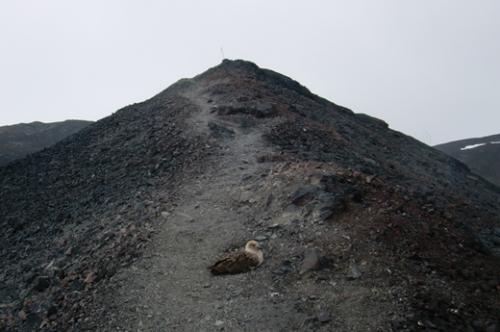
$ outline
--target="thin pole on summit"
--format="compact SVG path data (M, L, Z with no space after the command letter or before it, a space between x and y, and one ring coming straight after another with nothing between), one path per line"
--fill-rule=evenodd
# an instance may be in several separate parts
M225 58L223 49L222 45L220 48L222 59L223 61Z

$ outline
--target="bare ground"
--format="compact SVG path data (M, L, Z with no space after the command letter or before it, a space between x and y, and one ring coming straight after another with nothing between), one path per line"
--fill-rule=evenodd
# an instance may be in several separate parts
M389 129L383 121L356 113L315 96L294 80L244 61L227 61L192 79L183 79L150 100L129 106L58 145L0 169L0 219L3 229L0 251L5 267L0 273L0 330L89 331L333 331L497 331L500 283L498 257L500 250L499 189L472 175L464 165L402 134ZM233 276L213 277L206 268L226 251L242 247L248 239L256 239L264 245L265 264L250 273Z
M195 86L184 95L200 108L189 120L194 130L209 131L208 123L216 123L234 132L231 138L223 139L224 152L219 156L217 167L212 167L204 174L183 187L174 205L165 210L155 227L157 232L143 258L112 277L113 290L101 299L111 311L102 330L114 329L128 331L281 331L330 330L334 327L341 327L343 331L383 330L386 315L393 314L391 296L375 305L372 301L378 291L358 282L345 280L349 271L344 271L332 280L308 273L299 276L298 266L306 247L313 245L311 239L321 234L339 239L334 245L349 247L341 228L313 227L299 235L295 231L305 226L297 221L311 212L292 208L283 212L280 204L273 202L273 190L277 196L290 190L289 183L298 181L308 183L307 179L287 178L287 163L258 162L259 156L272 155L273 151L262 141L262 132L254 128L248 130L230 122L222 121L211 114L208 99ZM263 266L249 273L231 276L213 277L206 268L225 251L241 247L247 240L255 238L263 242L266 260ZM164 195L171 195L167 188ZM327 268L323 273L332 273Z

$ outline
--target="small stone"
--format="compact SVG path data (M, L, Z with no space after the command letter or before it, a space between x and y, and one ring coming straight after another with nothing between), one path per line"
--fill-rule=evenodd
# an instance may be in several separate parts
M162 217L167 218L170 216L170 212L166 211L162 211L161 214Z
M427 319L425 320L424 321L424 325L429 328L434 329L438 328L437 327L433 322Z
M181 212L177 212L176 215L185 221L190 223L193 222L194 222L194 218L188 214L186 213Z
M53 305L49 307L47 311L47 317L51 317L56 318L54 317L57 313L57 307Z
M25 311L23 310L22 310L18 312L18 316L22 321L23 319L23 321L27 319L27 315Z
M320 323L326 323L330 321L331 321L331 317L329 313L325 311L323 311L318 314L317 318Z
M300 274L303 274L309 271L316 270L320 269L320 257L319 250L316 248L308 248L305 250L304 257L300 270Z
M261 241L266 241L268 238L268 236L263 234L259 235L258 234L255 238L255 240L260 242Z
M69 247L65 252L66 257L67 256L71 256L73 252L73 247Z
M360 270L359 269L358 265L356 263L352 263L350 266L350 272L347 278L349 279L347 280L353 280L358 279L360 278L362 274Z
M286 260L282 262L282 263L279 267L272 272L273 274L278 275L284 275L289 273L293 271L292 263L288 260Z
M326 207L322 207L319 212L319 218L322 223L328 220L334 215L335 211L332 207L328 206L324 206Z
M453 215L448 211L444 211L442 214L442 217L448 220L449 220L453 219Z
M277 223L275 223L273 224L269 226L268 225L268 229L276 229L281 227L281 225Z
M50 280L48 276L40 276L36 278L34 289L38 291L38 292L42 292L46 290L50 285Z
M84 283L88 284L93 283L96 279L97 276L95 272L93 271L91 272L89 272L86 277L84 281Z
M27 284L31 284L36 278L39 275L35 272L30 272L26 273L24 280Z
M249 174L245 175L241 178L242 183L243 182L247 181L251 179L252 179L252 175L247 175Z
M291 196L291 203L297 206L302 206L314 197L317 193L318 189L314 187L313 187L305 186L307 187L302 187L296 190Z
M224 325L224 322L221 320L216 320L214 325L218 327L220 327Z

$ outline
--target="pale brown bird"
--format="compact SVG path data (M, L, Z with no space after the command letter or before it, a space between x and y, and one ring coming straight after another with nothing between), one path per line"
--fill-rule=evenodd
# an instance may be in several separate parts
M253 240L247 242L244 249L239 251L228 254L211 266L209 268L212 274L216 275L227 274L235 274L249 271L261 265L264 259L262 250L258 242Z

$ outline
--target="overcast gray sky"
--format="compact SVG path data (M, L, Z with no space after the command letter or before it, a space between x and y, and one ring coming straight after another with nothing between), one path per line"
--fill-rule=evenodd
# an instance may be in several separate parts
M0 4L0 125L35 121L57 121L70 118L97 120L128 104L145 100L182 77L191 77L221 62L221 46L227 58L243 58L292 77L316 93L346 107L384 119L391 127L432 145L455 139L500 133L500 0L467 1L459 0L397 0L293 1L289 0L217 1L90 0L80 1L56 0L3 0Z

